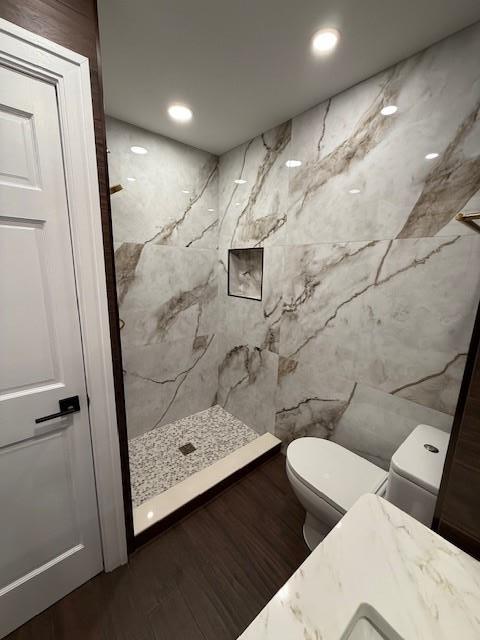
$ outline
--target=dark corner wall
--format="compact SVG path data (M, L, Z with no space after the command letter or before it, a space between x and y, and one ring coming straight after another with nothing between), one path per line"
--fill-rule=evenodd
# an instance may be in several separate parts
M480 305L477 314L452 431L434 521L434 528L438 533L480 560L480 510L479 506L480 486Z
M116 293L113 243L112 236L104 110L100 59L97 8L96 0L1 0L0 5L0 17L89 58L98 175L102 226L108 296L108 304L116 401L117 421L119 429L124 485L124 498L127 527L127 536L130 550L133 539L133 528L129 482L127 482L128 454L126 439L126 425L118 312Z

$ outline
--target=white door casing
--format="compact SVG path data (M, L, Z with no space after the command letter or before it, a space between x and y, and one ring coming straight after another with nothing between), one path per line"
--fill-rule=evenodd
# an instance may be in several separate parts
M0 521L0 636L102 569L110 570L127 560L111 358L88 67L87 59L0 19ZM36 425L35 418L58 411L58 399L78 394L82 412ZM92 460L92 445L95 462L96 494ZM92 403L88 410L86 386Z

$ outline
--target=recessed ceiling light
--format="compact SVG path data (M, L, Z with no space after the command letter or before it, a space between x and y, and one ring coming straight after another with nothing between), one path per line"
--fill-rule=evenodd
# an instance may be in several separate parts
M236 206L240 206L241 203L240 202L236 202L235 204Z
M213 208L208 208L208 212L213 212L216 210Z
M154 512L153 511L149 511L147 514L147 518L150 519L152 519L154 515Z
M182 193L187 194L191 193L190 192L189 190L184 190L186 189L182 190Z
M385 116L393 115L393 114L397 112L398 108L396 105L387 105L381 109L381 114Z
M362 191L361 190L357 188L353 188L349 190L349 193L352 194L358 194Z
M292 168L296 167L301 166L302 162L303 161L297 160L287 160L285 163L285 164L288 168Z
M244 179L236 179L235 178L234 183L239 184L244 184L248 181Z
M148 153L147 149L141 146L131 146L130 148L132 152L136 154L143 155Z
M439 153L433 152L432 152L425 155L425 159L430 160L431 160L435 159L439 157Z
M136 180L136 178L132 177L127 177L127 181L131 182L135 182Z
M316 53L321 54L325 54L330 52L334 50L339 40L340 35L337 29L323 29L319 31L313 36L312 41L312 50Z
M188 107L184 105L180 104L173 104L168 107L168 113L171 118L176 121L184 123L188 122L192 119L193 115L192 110Z

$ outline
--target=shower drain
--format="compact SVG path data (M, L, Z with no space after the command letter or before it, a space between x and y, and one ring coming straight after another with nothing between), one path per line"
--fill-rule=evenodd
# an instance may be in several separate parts
M196 450L195 446L190 442L179 447L179 451L185 456L191 453Z

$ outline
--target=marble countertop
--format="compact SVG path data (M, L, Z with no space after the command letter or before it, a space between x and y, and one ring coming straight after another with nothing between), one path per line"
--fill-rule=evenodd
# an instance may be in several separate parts
M373 495L364 495L352 508L274 597L240 637L244 640L340 640L351 636L345 631L359 608L369 604L404 640L428 639L445 640L455 638L466 640L480 639L480 564L469 556L383 499Z

